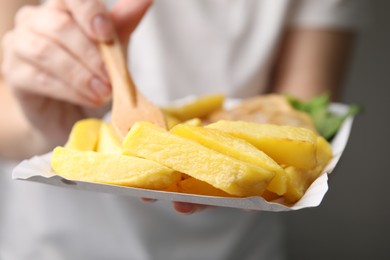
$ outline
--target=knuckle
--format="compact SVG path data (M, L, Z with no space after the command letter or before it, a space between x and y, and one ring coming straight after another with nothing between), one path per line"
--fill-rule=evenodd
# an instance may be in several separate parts
M84 17L89 20L89 19L97 14L104 13L106 9L105 8L103 2L99 1L81 0L78 1L78 7L79 13L83 15L83 17Z
M69 73L70 79L74 79L74 86L77 88L83 88L88 85L91 77L87 71L83 68L80 66L74 66L70 69Z
M17 73L13 72L13 71L10 66L4 65L4 64L2 65L3 75L4 81L8 84L6 85L12 88L19 85L19 83L21 79L20 75L17 76ZM6 66L8 67L5 67Z
M35 38L35 37L31 39L31 46L33 46L33 48L31 48L31 56L33 59L40 60L47 60L51 52L52 47L52 43L48 40L43 38Z
M100 55L99 54L98 50L95 48L87 48L85 51L85 60L87 61L95 67L99 67L102 66L103 62L103 61Z
M8 75L10 71L12 71L11 67L11 63L10 63L8 58L6 57L4 57L3 60L3 62L1 62L1 73L5 78L7 74Z
M75 24L73 18L68 14L64 13L62 14L57 16L55 20L56 21L51 24L53 30L61 32L69 30L69 28L72 28Z
M6 49L7 50L10 45L11 47L12 36L12 32L7 32L3 37L1 41L2 50L5 50L2 52L6 53Z
M23 88L25 84L23 83L29 82L29 84L32 84L32 75L34 75L34 72L33 72L31 67L25 64L17 62L15 65L11 65L11 63L10 62L7 69L6 67L6 73L3 74L5 82L7 82L7 85L12 88L16 89L17 88Z
M44 87L49 85L50 80L50 76L46 73L40 70L34 70L36 71L32 71L32 76L33 74L34 79L38 86Z
M12 48L9 48L13 45L11 43L12 37L10 32L9 32L3 37L2 41L3 59L1 63L1 71L2 75L7 75L11 70L12 72L11 64L11 60L12 54L11 56Z
M12 75L8 72L12 71L10 69L9 63L5 62L4 61L1 65L1 71L3 78L5 82L10 82L10 75Z
M36 11L36 7L30 6L26 5L28 6L24 6L19 9L15 16L15 24L21 23L22 22L28 19L34 11L35 9Z
M94 36L93 27L93 21L92 19L98 15L102 15L108 19L109 15L103 1L93 0L67 0L69 1L68 5L72 14L77 22L80 26L86 32L88 36L92 37Z

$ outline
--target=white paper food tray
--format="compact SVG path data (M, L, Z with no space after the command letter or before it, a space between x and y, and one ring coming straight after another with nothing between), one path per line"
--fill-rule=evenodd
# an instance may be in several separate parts
M348 141L353 121L353 117L349 117L344 122L341 128L331 142L334 154L332 159L321 175L315 180L300 200L293 205L289 206L283 205L277 201L268 202L260 197L234 198L227 198L187 194L172 192L167 192L103 184L67 180L55 174L51 168L50 163L50 153L40 156L36 156L28 160L23 161L14 168L12 175L13 179L37 182L67 188L114 194L148 198L161 200L176 201L218 206L238 208L250 210L272 211L274 212L296 210L311 207L315 207L320 204L328 189L328 174L332 172L340 159ZM348 106L341 104L331 104L330 109L333 112L342 114L346 113Z

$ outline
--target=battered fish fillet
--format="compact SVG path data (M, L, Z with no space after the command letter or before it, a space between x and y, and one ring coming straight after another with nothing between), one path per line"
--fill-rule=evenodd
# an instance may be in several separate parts
M316 131L313 121L306 113L295 110L284 96L275 94L269 94L247 99L234 108L228 109L220 110L209 115L206 119L207 123L215 122L219 120L246 121L260 123L267 123L281 125L286 125L302 127Z

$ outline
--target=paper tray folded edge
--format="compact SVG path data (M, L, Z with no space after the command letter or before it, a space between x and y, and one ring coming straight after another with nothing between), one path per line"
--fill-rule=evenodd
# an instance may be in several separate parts
M283 211L297 210L310 207L315 207L319 205L323 199L328 189L328 173L333 171L341 157L347 144L351 130L353 121L353 115L345 120L342 126L332 141L332 147L334 151L334 156L322 174L314 181L301 199L293 205L288 206L275 202L269 202L260 197L236 198L226 198L161 191L150 190L128 187L86 182L67 180L55 174L50 167L50 160L51 152L40 156L36 156L28 160L23 161L15 167L12 173L12 178L15 179L43 183L60 187L122 195L142 197L165 200L185 202L217 206L238 208L250 210L258 210L278 212ZM330 109L337 113L342 113L348 110L348 106L343 104L332 104Z

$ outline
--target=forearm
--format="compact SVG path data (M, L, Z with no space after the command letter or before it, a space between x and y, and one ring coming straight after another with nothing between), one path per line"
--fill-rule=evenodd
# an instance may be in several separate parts
M278 58L276 63L274 76L271 84L274 92L284 93L293 95L303 99L307 99L325 92L329 93L333 99L338 99L340 96L344 78L348 69L348 66L353 47L355 36L352 32L346 31L310 29L299 28L289 30L283 39Z

